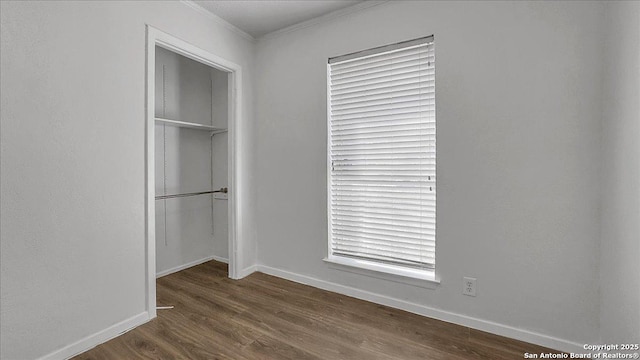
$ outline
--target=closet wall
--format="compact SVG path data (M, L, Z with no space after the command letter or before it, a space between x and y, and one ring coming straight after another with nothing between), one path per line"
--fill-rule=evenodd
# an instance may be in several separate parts
M226 201L213 199L211 195L193 196L156 200L156 271L159 276L170 273L190 265L214 258L227 258L226 211ZM156 47L156 117L210 126L215 125L226 128L227 98L227 74L162 48ZM211 135L210 131L173 126L157 123L155 129L156 195L165 195L207 191L227 186L226 140L224 145L217 138L226 134ZM221 145L214 148L213 143ZM212 181L214 172L216 181Z

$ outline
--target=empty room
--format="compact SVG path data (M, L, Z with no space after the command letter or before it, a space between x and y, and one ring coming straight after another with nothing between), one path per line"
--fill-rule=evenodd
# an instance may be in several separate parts
M122 359L639 359L640 351L640 1L456 1L266 0L66 1L0 0L0 356L1 360Z

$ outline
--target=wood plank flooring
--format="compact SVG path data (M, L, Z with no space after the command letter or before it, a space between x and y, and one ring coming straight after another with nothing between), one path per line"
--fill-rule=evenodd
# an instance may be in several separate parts
M227 278L227 264L213 261L157 279L157 306L174 305L174 309L158 311L158 318L74 358L78 360L101 359L333 359L522 359L524 353L557 352L552 350L421 316L292 282L256 272L244 279L235 281Z

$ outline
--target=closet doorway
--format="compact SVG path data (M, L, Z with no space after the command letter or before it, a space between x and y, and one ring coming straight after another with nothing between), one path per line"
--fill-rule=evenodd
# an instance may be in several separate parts
M238 251L237 222L239 215L237 200L241 191L236 173L237 124L239 117L241 67L237 65L147 25L146 181L146 262L147 310L150 319L156 317L156 278L211 260L229 262L229 278L237 278Z

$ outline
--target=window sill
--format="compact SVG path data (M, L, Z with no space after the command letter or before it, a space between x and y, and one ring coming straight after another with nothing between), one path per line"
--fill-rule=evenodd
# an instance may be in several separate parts
M322 260L329 264L330 268L334 269L372 277L384 280L390 281L431 289L435 289L440 282L436 277L434 270L424 270L405 268L363 260L336 256L330 256Z

